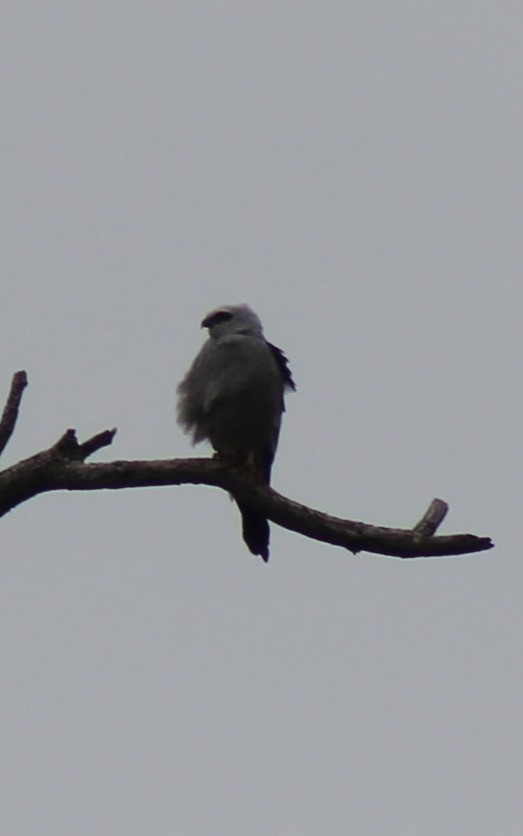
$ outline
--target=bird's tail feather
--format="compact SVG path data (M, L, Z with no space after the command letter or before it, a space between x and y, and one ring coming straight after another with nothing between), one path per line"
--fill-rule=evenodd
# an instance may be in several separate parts
M242 532L244 541L252 554L261 556L264 561L268 563L269 557L269 549L270 529L267 519L244 504L237 503L240 511L242 519Z

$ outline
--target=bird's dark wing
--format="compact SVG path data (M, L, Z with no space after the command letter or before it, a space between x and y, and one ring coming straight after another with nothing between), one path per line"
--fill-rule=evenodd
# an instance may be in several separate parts
M292 374L289 368L289 363L288 359L282 350L269 342L266 343L278 367L285 387L296 391L296 386L292 377Z

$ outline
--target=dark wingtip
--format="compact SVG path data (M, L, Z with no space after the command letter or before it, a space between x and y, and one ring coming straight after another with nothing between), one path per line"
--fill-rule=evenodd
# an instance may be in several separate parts
M281 349L271 343L267 342L267 345L278 367L285 387L290 389L296 391L296 386L291 373L288 359Z

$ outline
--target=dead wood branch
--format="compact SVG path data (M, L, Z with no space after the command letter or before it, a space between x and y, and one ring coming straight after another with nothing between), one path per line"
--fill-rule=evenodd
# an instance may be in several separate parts
M0 473L0 516L40 493L61 490L76 491L199 484L221 488L262 513L274 523L313 539L346 548L355 554L361 551L404 558L461 555L490 549L493 545L489 538L466 534L434 536L447 511L446 502L434 499L420 521L411 529L386 528L334 517L288 499L270 488L260 486L250 481L242 474L213 459L185 459L141 461L116 461L104 463L85 463L85 459L101 448L112 443L116 429L101 432L82 443L78 443L74 430L68 430L52 447L18 463ZM13 432L15 416L9 435Z
M11 383L10 391L0 421L0 455L7 445L12 434L18 417L19 408L24 389L27 385L27 376L25 371L23 370L14 373Z

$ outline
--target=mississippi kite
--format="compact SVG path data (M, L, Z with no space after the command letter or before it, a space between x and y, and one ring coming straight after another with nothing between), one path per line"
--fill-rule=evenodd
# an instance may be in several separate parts
M200 324L209 330L209 336L178 388L178 422L186 432L191 433L193 444L206 439L210 441L218 457L235 467L243 468L263 484L269 485L272 464L277 446L284 404L284 390L296 388L286 359L281 350L265 339L260 319L246 304L222 306L208 314ZM250 551L268 561L269 557L269 527L267 519L244 504L238 503L242 518L242 531L244 540Z

